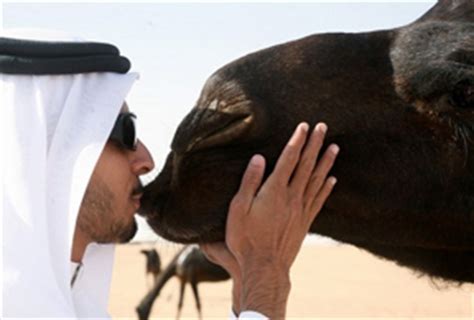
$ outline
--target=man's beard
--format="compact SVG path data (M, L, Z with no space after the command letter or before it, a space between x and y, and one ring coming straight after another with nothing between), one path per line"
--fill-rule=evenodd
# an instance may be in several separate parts
M111 241L117 243L126 243L133 239L138 229L136 220L134 219L133 218L133 222L127 225L120 224L118 223L114 225L111 226L109 234L109 237L115 237L115 241ZM112 242L107 240L103 242L97 241L99 243L108 243Z
M137 224L134 218L130 220L119 219L114 213L113 204L115 197L106 184L96 178L94 183L90 183L85 193L81 206L77 221L77 227L93 241L101 244L114 243L125 243L130 241L135 235L138 229Z

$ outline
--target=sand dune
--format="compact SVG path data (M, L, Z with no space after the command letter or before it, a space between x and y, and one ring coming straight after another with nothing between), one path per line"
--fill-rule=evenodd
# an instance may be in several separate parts
M440 283L434 283L427 277L419 278L408 269L397 266L393 263L379 259L363 251L348 245L328 246L305 245L292 270L292 288L288 310L288 318L366 318L371 317L394 318L419 318L474 319L474 286L453 287ZM125 318L137 318L134 309L147 290L145 275L145 257L138 252L144 248L150 248L151 244L130 244L118 246L109 309L114 319ZM219 283L204 283L199 286L203 308L203 318L227 318L231 303L230 297L231 281ZM160 319L175 318L179 293L177 279L173 277L164 288L153 307L152 316ZM187 286L181 318L196 318L197 314L191 289ZM165 265L179 248L178 245L155 245Z

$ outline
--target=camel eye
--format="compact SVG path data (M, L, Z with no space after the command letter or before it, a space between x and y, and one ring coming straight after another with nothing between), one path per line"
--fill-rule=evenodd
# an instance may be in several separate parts
M468 108L474 108L474 83L469 80L463 80L456 85L452 93L451 98L452 103L455 107L467 109Z

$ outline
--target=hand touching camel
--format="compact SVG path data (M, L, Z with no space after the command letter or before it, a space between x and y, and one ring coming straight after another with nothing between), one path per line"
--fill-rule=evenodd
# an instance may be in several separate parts
M249 310L258 311L272 318L284 318L290 286L289 271L299 251L311 224L331 192L336 182L334 177L327 177L339 151L338 145L331 145L318 162L316 162L328 127L322 123L318 124L308 138L309 124L300 124L284 149L273 172L260 188L266 163L260 154L253 157L242 179L241 186L230 205L227 222L225 243L209 244L201 245L211 260L222 265L232 275L234 282L234 311Z

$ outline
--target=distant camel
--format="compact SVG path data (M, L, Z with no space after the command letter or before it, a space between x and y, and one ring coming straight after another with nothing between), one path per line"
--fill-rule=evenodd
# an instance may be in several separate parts
M185 287L186 283L190 283L192 288L196 303L196 307L198 311L200 320L202 316L201 311L201 304L197 285L201 282L216 282L228 280L230 276L224 269L208 260L198 246L194 245L190 245L185 247L178 252L161 274L157 278L154 286L142 300L136 310L140 320L144 320L148 319L150 313L154 302L165 284L174 276L178 277L180 281L180 293L178 306L178 310L176 318L179 319L183 303Z
M154 231L168 240L184 243L199 243L223 241L229 204L239 187L241 177L251 156L258 153L267 159L265 178L270 174L283 147L298 123L304 120L313 126L322 120L330 127L324 144L336 143L342 148L331 174L338 178L338 184L309 230L354 245L428 275L458 282L474 282L474 0L439 0L435 6L415 22L398 28L373 32L317 34L255 52L222 67L208 79L195 105L176 130L165 166L156 179L145 188L140 210Z
M149 276L150 275L151 275L153 280L153 285L156 281L158 276L161 271L161 262L160 257L157 251L153 248L148 250L144 249L139 252L143 254L144 254L146 258L146 269L145 273L148 280Z

